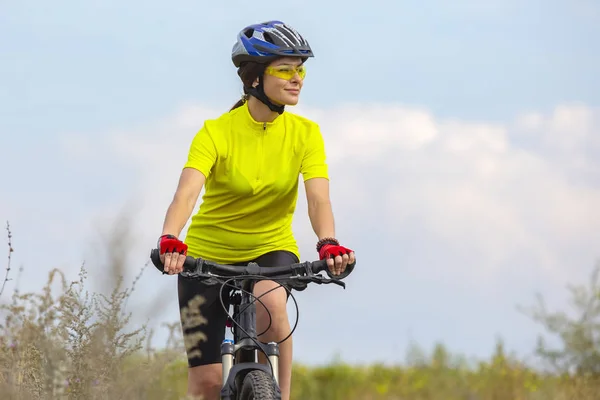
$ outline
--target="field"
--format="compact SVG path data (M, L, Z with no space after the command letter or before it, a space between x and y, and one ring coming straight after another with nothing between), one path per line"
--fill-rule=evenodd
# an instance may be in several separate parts
M187 375L183 344L178 335L178 323L164 326L171 331L170 338L162 349L152 349L148 343L152 333L142 326L132 331L127 329L130 314L126 310L127 300L135 288L135 282L128 289L118 277L107 294L91 293L85 289L86 271L82 266L78 280L69 281L59 269L50 271L45 288L38 293L4 293L5 284L0 291L0 398L5 399L185 399ZM540 306L530 314L565 344L561 350L548 350L541 341L536 353L553 368L552 373L537 371L507 353L499 340L492 359L468 363L465 358L452 354L440 343L428 354L414 346L412 360L405 365L392 366L376 365L348 365L341 361L332 361L330 365L318 366L295 365L292 388L292 399L331 400L555 400L572 399L585 400L600 399L600 288L598 279L600 268L595 268L590 287L573 287L573 295L581 305L581 315L571 318L559 313L548 313ZM9 232L9 253L4 284L9 280L12 249Z

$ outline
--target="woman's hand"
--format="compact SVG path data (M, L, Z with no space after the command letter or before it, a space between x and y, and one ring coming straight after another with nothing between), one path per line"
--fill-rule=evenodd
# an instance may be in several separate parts
M162 235L159 239L158 247L159 251L160 259L164 266L164 272L171 275L173 274L177 274L183 271L183 266L186 258L188 246L173 235Z
M348 264L353 264L356 260L354 251L338 244L334 244L334 238L321 246L319 250L319 256L321 260L326 259L329 269L333 275L340 275L345 271Z

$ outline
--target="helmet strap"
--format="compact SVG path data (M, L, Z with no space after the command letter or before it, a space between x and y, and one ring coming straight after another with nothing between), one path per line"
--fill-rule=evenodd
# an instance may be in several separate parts
M277 105L271 102L267 95L265 94L261 75L259 77L259 82L256 87L252 87L247 90L247 93L253 96L266 105L272 111L281 114L284 112L284 105Z

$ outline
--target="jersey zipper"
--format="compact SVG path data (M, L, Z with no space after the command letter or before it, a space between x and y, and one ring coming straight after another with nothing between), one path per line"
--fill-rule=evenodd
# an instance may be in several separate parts
M261 181L263 164L264 144L264 138L266 134L267 127L267 123L265 121L263 124L263 131L260 138L259 144L258 159L258 163L259 163L257 172L256 181Z

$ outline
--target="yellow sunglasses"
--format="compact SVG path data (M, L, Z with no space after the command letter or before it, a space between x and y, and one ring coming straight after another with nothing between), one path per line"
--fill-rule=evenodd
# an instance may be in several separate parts
M306 75L306 68L303 64L295 68L287 65L283 65L281 66L276 66L274 67L270 66L265 69L265 72L272 76L274 76L286 80L291 80L297 73L303 80Z

